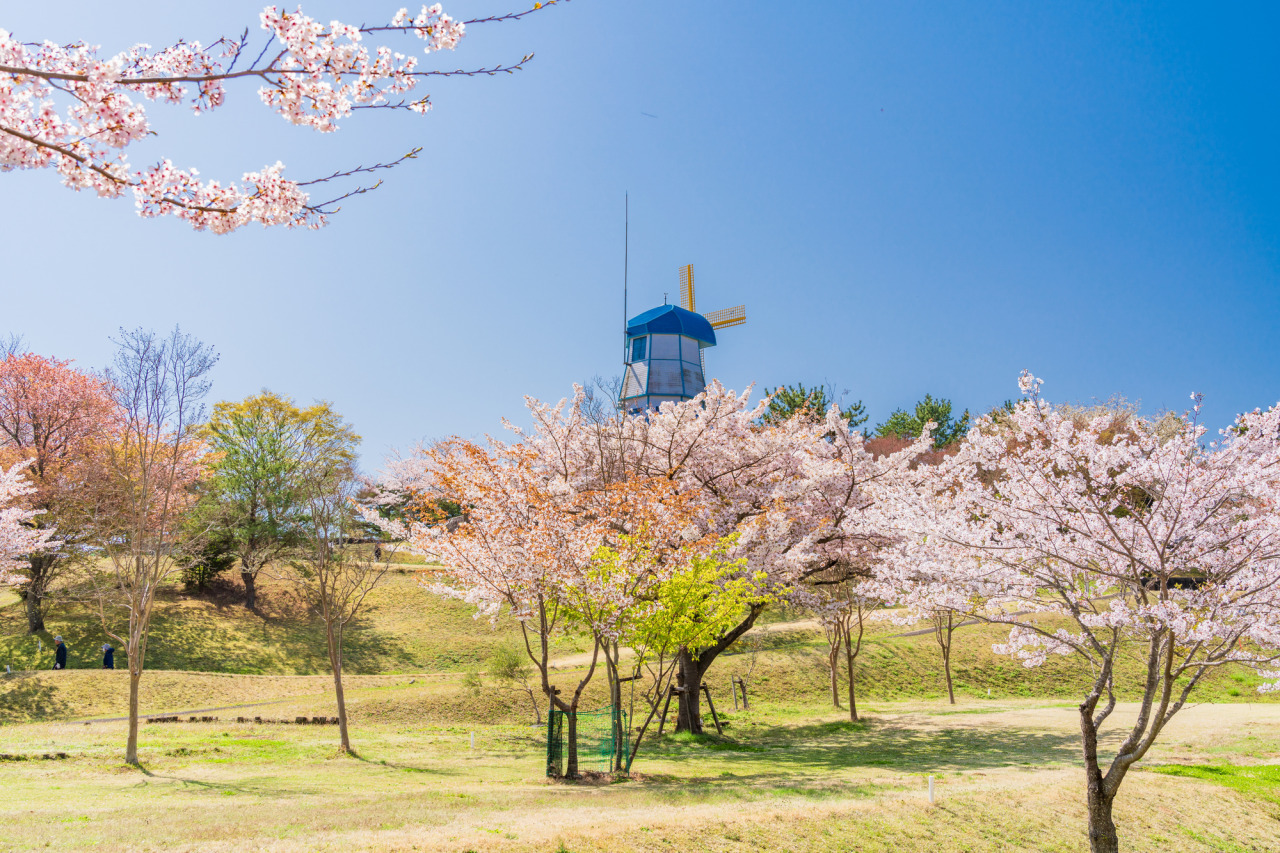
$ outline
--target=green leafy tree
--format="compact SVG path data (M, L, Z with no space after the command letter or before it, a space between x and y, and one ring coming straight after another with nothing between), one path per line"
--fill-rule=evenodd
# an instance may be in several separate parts
M806 388L801 382L795 385L779 386L770 399L769 405L761 420L768 424L780 424L799 413L804 413L813 418L822 419L836 400L829 387L822 385ZM841 416L849 423L849 429L855 429L869 420L862 402L857 401L846 407L840 407Z
M204 525L200 523L206 516L206 507L197 505L186 525L188 529L186 540L179 547L179 555L176 560L181 570L181 577L185 586L203 593L211 582L232 568L236 562L236 542L231 532L224 527ZM216 506L208 508L216 511Z
M915 438L919 436L927 423L932 421L935 425L933 432L934 447L941 448L960 440L969 431L970 413L966 409L958 420L952 418L952 402L943 398L935 399L927 393L922 401L917 403L911 413L901 409L893 412L887 420L876 427L876 435L882 437Z
M655 586L649 605L639 609L625 628L622 639L636 652L637 667L648 670L647 687L642 697L649 708L647 717L638 729L624 768L628 770L654 717L661 712L665 697L670 693L683 656L696 662L701 653L724 644L724 637L743 622L744 615L753 609L760 609L777 600L778 591L771 588L765 572L748 570L744 560L731 560L726 556L734 537L727 537L708 554L694 556ZM597 554L598 561L607 564L612 557L607 548Z
M239 402L219 402L203 432L215 459L208 495L218 505L214 527L221 529L233 542L246 592L246 607L256 608L256 579L263 568L298 547L306 536L308 513L305 485L319 470L353 471L359 437L327 402L300 409L289 397L265 391Z

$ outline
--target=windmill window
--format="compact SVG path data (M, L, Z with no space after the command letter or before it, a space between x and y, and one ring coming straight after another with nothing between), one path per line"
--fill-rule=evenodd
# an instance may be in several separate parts
M646 349L647 337L641 337L633 338L631 344L631 362L643 361L646 356Z
M652 335L650 357L656 359L680 359L680 336L667 334Z
M688 337L681 337L682 351L682 360L687 362L696 363L700 363L699 352L699 343L695 339Z

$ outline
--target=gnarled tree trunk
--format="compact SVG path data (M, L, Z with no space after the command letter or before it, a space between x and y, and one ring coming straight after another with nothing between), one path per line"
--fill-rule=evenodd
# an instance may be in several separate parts
M1089 836L1091 853L1118 853L1119 849L1117 832L1112 815L1115 792L1109 792L1098 762L1097 747L1097 728L1093 719L1093 703L1086 703L1080 709L1081 717L1082 743L1085 761Z
M256 589L255 585L256 579L256 571L246 571L242 569L241 576L246 592L246 599L245 604L247 609L252 610L256 610Z
M700 691L705 674L714 660L750 629L765 606L758 605L753 607L746 618L736 627L722 636L713 646L698 653L696 657L687 649L681 648L678 653L678 686L683 687L683 691L676 693L679 701L676 732L688 731L697 735L703 732L700 711Z
M57 556L44 554L31 556L29 560L29 581L19 587L19 593L24 601L29 633L33 634L45 629L45 606L46 596Z

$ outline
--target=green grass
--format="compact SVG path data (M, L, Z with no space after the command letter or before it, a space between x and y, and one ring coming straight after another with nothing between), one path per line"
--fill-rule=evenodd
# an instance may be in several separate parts
M334 727L223 723L143 725L141 732L142 771L120 764L123 725L38 723L5 727L6 752L66 751L68 759L0 762L0 819L5 823L5 849L392 850L550 851L561 848L581 853L772 850L931 853L938 850L993 851L1018 849L1080 853L1087 850L1073 710L1023 702L978 714L940 716L926 703L886 703L860 724L778 703L731 715L733 737L666 736L642 751L630 782L550 783L542 777L542 730L514 724L440 723L378 716L385 698L449 700L448 684L408 682L352 689L353 737L359 758L339 757ZM1126 851L1272 850L1280 848L1280 826L1270 812L1271 795L1261 787L1220 784L1220 779L1174 778L1164 772L1132 774L1117 803L1117 820ZM1230 750L1249 727L1270 738L1280 733L1280 707L1189 709L1190 725L1174 726L1151 759L1159 762L1184 753L1202 761L1208 747ZM325 713L330 699L323 695L294 698L290 713ZM927 775L935 776L939 802L931 808L924 796Z
M329 671L322 621L302 604L287 584L264 576L259 581L259 607L256 613L244 608L238 586L205 596L187 593L174 584L161 590L153 619L147 658L148 670L179 670L249 674L315 674ZM366 609L348 631L344 654L346 670L355 674L454 671L482 668L497 645L517 637L516 625L506 618L495 625L473 618L474 608L461 602L445 600L422 589L414 572L395 572L370 594ZM27 634L23 607L17 602L0 608L0 670L6 663L16 670L52 668L52 635L61 633L68 645L68 668L99 668L101 645L107 641L97 614L84 604L55 601L46 620L47 631L35 636ZM565 637L557 643L558 654L582 650L581 639ZM117 666L124 666L123 653L117 650Z
M273 703L217 713L218 724L144 724L140 737L144 772L122 766L123 724L78 722L125 713L128 674L97 669L101 627L87 607L66 601L53 606L40 655L15 596L0 597L0 661L20 671L0 678L0 753L68 753L66 760L0 761L0 813L6 849L187 849L573 851L905 851L1030 849L1071 853L1086 850L1079 782L1079 736L1075 707L1089 673L1064 657L1030 670L990 651L1004 632L988 625L957 630L952 662L959 705L947 705L939 655L930 635L901 639L897 625L871 624L857 668L860 722L831 709L822 632L780 623L781 611L764 622L771 628L716 661L707 675L724 734L649 736L629 781L616 784L551 784L541 776L544 746L528 698L481 674L496 647L519 636L513 622L476 620L469 605L430 596L407 570L392 574L348 635L346 686L357 759L337 755L335 727L234 723L236 715L283 719L334 713L321 625L280 581L262 580L259 612L246 611L232 587L204 597L167 587L158 602L141 699L143 714ZM1280 850L1275 788L1280 758L1280 709L1258 694L1252 672L1224 669L1207 676L1195 699L1226 704L1192 707L1178 715L1146 761L1148 770L1127 779L1116 812L1126 850ZM69 639L71 670L50 673L52 632ZM733 675L748 677L752 710L736 709L727 684ZM604 673L598 673L581 704L592 709L606 702ZM936 776L942 799L932 809L922 800L926 775ZM583 637L557 637L557 657L584 651ZM1103 740L1113 750L1129 706L1123 706ZM579 673L570 667L554 674L553 682L571 688ZM1126 658L1118 672L1132 683L1140 662Z
M1163 765L1151 768L1154 772L1166 775L1204 780L1230 788L1255 798L1266 800L1280 805L1280 765Z

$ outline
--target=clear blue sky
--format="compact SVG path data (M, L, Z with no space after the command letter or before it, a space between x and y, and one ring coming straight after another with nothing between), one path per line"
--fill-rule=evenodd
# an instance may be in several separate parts
M749 320L708 353L708 371L732 387L828 381L866 403L874 423L929 392L979 410L1015 395L1018 370L1032 368L1054 401L1125 395L1151 410L1186 407L1191 390L1204 391L1211 424L1280 399L1280 58L1276 4L802 2L770 5L577 0L519 23L475 28L444 65L471 67L538 53L526 72L512 77L433 81L429 116L366 113L328 137L288 125L258 104L251 86L233 89L227 109L194 120L185 109L150 107L161 136L131 154L136 166L162 156L228 179L280 159L300 178L395 156L418 144L426 151L316 233L250 230L229 236L194 233L178 222L137 219L129 201L108 202L62 189L52 173L0 174L0 239L5 312L0 328L21 333L36 351L102 366L116 326L181 324L222 351L214 394L235 399L263 388L335 403L365 437L366 466L420 438L500 431L500 417L522 417L522 394L559 399L575 380L620 373L624 193L631 192L630 271L632 314L676 295L678 266L694 262L703 310L746 302ZM26 40L89 40L110 49L256 30L260 1L70 3L0 5L0 24ZM302 7L323 20L387 21L399 6L327 0ZM510 6L464 0L445 7L462 17Z

